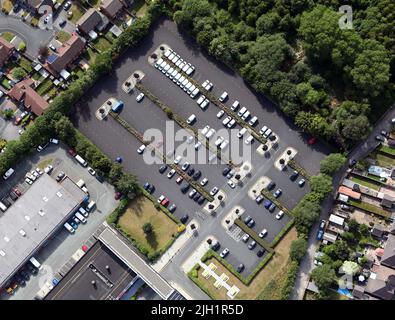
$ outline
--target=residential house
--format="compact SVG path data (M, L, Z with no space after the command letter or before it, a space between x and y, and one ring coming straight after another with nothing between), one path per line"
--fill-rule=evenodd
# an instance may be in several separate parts
M15 46L4 39L0 37L0 67L3 67L10 57L14 54L15 50Z
M61 47L59 47L57 52L52 54L48 56L47 61L44 66L52 75L57 76L82 54L81 53L85 50L86 40L82 38L75 33L73 33L70 39L65 42Z
M388 237L384 250L384 252L381 258L381 264L390 268L395 269L395 235L389 233Z
M389 195L388 194L384 194L383 198L381 202L381 204L384 208L391 209L392 209L393 205L395 201L395 199Z
M11 98L15 101L19 103L23 103L26 109L30 110L34 114L39 117L45 110L48 106L48 102L39 95L34 89L34 81L31 79L26 79L21 81L15 85L8 93Z
M361 193L354 191L351 189L344 186L340 186L338 190L339 193L347 196L355 200L360 200L361 198Z
M52 8L53 6L53 1L51 0L23 0L23 3L30 12L35 13L35 14L40 13L39 11L40 7L44 7L43 8L45 11L45 7L42 6L49 6Z
M120 12L123 8L123 5L121 1L119 0L102 0L100 7L100 10L110 19L114 19Z
M370 278L366 286L365 291L365 292L374 297L379 299L386 300L394 300L395 298L395 275L389 275L386 281L378 278L374 279Z
M95 29L102 21L102 19L100 13L96 10L92 8L89 8L84 14L77 22L76 25L78 29L81 33L87 34L91 31Z
M381 178L387 178L391 177L391 170L379 166L375 166L371 165L368 169L368 173Z
M380 224L375 224L371 231L371 235L376 238L381 239L383 237L384 233L384 229L382 225Z

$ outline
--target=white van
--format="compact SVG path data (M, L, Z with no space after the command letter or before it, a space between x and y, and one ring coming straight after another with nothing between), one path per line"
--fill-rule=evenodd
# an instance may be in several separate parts
M1 201L0 203L0 210L4 212L8 209L7 208Z
M35 267L40 270L42 269L42 265L33 257L31 257L29 261L30 261L31 264Z
M271 135L272 131L270 128L268 129L267 130L263 135L266 139L267 138Z
M88 217L89 215L89 214L84 208L80 207L79 210L79 211L84 217Z
M216 132L215 129L211 128L205 136L207 139L210 139L215 133Z
M245 107L243 107L239 110L238 115L239 116L241 117L247 110L247 108Z
M85 224L87 221L87 220L81 213L77 212L75 213L75 217L81 221L81 222Z
M83 167L86 167L88 163L87 162L87 161L80 156L78 155L76 155L75 158Z
M12 168L11 168L7 170L3 176L3 179L6 180L16 171Z
M190 115L186 122L188 123L186 124L191 124L196 121L196 117L193 113L192 115Z
M249 124L250 126L254 126L256 123L258 119L257 116L254 116L251 120L250 118Z
M238 138L242 138L245 133L247 130L246 128L242 128L237 134Z
M201 91L197 88L196 87L194 91L193 89L193 91L190 95L191 98L195 98L200 92Z
M155 63L154 65L156 69L157 68L160 66L160 65L164 60L161 58L159 58Z
M232 112L233 111L236 111L239 107L240 104L239 101L236 100L236 102L235 100L231 107Z
M96 204L92 199L87 206L86 209L88 212L91 212L95 206Z
M248 110L243 114L242 119L242 120L246 121L250 116L250 112Z
M64 225L64 226L72 235L75 231L75 230L70 224L66 222Z

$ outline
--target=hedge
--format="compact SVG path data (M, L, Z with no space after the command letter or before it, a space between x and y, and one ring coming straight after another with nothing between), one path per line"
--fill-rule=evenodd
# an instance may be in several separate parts
M273 240L270 245L273 249L280 241L288 232L293 226L294 224L294 219L291 219L282 229Z
M187 274L190 279L204 292L213 300L215 300L215 299L206 288L204 284L195 276L196 272L198 272L200 265L197 263Z

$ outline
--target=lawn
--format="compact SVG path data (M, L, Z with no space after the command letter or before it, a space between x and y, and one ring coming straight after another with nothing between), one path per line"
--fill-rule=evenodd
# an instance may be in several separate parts
M130 9L133 13L133 11L136 12L136 16L139 17L140 17L144 16L146 12L148 7L145 1L146 0L135 0L132 5Z
M173 235L177 233L178 225L169 218L164 212L159 209L156 209L153 203L147 197L141 196L132 201L126 211L118 220L118 226L133 239L141 244L148 249L150 255L164 248L169 242L173 240ZM148 222L151 223L154 231L151 235L147 236L142 229L143 225Z
M99 50L101 52L106 50L107 49L111 46L111 44L105 37L101 36L102 37L97 37L99 38L95 41L94 45L98 51Z
M88 1L93 7L98 8L100 7L100 2L102 1L98 0L88 0Z
M395 149L387 146L381 145L377 150L380 152L386 153L391 155L394 156L395 156Z
M71 35L67 32L63 31L59 31L56 35L56 39L62 43L63 43L70 39L71 37Z
M6 41L11 42L11 40L16 36L13 33L9 32L5 32L1 34L1 37L5 39Z
M53 160L54 159L50 158L45 160L44 160L40 162L40 163L36 166L42 170L47 166L50 164L52 164Z
M4 78L1 78L0 82L2 86L8 90L11 89L11 85L10 87L8 80L9 81L6 77L2 77Z
M379 166L387 167L391 167L395 166L395 159L386 155L387 154L381 153L377 153L375 156L375 158Z
M350 179L354 182L359 184L370 188L374 190L378 190L380 189L380 185L355 176L350 177Z
M53 85L52 81L48 78L47 77L37 88L37 90L36 90L39 95L44 95L47 91L51 90L50 89Z
M74 13L73 14L70 20L72 22L75 24L80 18L84 13L83 8L80 6L74 3L73 3L70 10Z
M253 300L259 298L270 298L268 297L262 297L262 292L266 289L269 282L276 277L281 278L286 272L289 259L289 251L291 242L297 238L296 228L292 228L276 247L275 253L271 260L266 265L255 277L248 286L244 284L234 275L221 264L215 257L211 258L204 263L208 264L213 261L218 267L216 273L220 275L224 272L229 276L228 284L235 285L240 289L240 291L235 299L248 300ZM226 289L217 289L213 286L214 282L213 277L207 280L202 277L203 268L200 268L198 272L198 276L197 280L214 299L229 299L226 294ZM272 298L274 299L276 295L276 292L272 292Z
M96 53L90 48L88 48L83 55L83 59L84 57L88 62L88 64L93 64L95 61L96 57Z
M24 57L22 55L18 62L20 66L24 69L29 73L33 70L32 65L31 67L31 62L27 59Z

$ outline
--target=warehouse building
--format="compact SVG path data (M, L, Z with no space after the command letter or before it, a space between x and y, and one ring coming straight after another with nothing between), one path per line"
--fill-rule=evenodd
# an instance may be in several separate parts
M43 174L7 211L0 216L0 287L5 287L14 274L53 236L57 233L57 232L70 217L88 198L86 194L71 180L67 177L60 183L57 182L47 174Z

